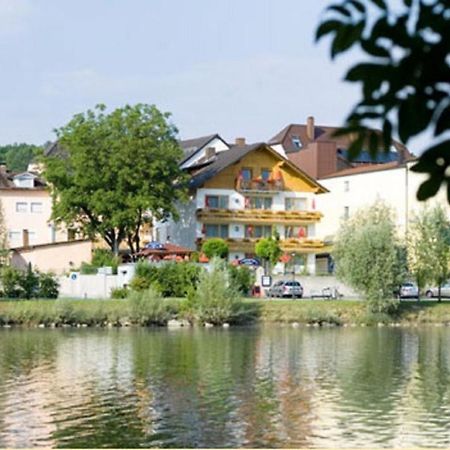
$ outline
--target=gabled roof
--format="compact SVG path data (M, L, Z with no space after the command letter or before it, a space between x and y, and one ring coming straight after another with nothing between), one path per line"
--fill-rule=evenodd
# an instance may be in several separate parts
M180 140L179 143L184 153L183 159L182 159L181 163L183 163L203 148L210 142L215 139L220 139L224 144L228 145L221 137L217 132L216 134L206 135L208 136L199 137L191 139L184 140Z
M242 146L235 145L230 147L228 151L218 153L215 157L209 164L191 167L187 169L192 176L188 186L194 189L202 186L207 181L226 168L237 162L250 153L258 149L262 148L269 152L283 162L299 175L308 181L312 185L316 187L318 193L328 192L328 190L286 158L285 158L265 143L256 143Z

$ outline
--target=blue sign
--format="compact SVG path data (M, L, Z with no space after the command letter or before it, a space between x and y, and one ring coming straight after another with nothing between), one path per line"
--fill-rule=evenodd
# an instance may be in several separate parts
M164 245L159 242L155 241L152 241L145 245L145 248L159 250L165 250L165 249Z
M242 265L252 266L257 267L255 266L260 266L260 262L258 259L254 258L244 258L240 260L239 259L239 264Z

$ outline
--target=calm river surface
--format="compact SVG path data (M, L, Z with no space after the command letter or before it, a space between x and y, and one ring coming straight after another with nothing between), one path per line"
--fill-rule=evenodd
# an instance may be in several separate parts
M0 330L0 447L318 447L450 447L450 328L335 328L323 329L279 327L260 328L214 329L154 329Z

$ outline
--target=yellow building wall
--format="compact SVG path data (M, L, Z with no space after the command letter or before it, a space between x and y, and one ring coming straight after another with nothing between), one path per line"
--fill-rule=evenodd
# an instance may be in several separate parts
M206 182L204 188L221 189L235 189L237 178L242 168L248 168L252 169L252 174L253 178L260 176L262 169L270 169L273 177L280 170L284 184L283 190L298 192L314 192L318 189L310 183L306 177L304 177L286 164L268 150L262 147L257 149L243 157L239 162L226 168L211 179Z

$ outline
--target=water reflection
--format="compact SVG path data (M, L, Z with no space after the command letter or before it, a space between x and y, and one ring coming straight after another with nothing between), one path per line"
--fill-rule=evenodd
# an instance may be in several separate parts
M309 329L267 328L167 330L0 330L0 447L270 447L402 447L421 446L448 447L450 442L450 330L445 328L403 329L395 328Z

